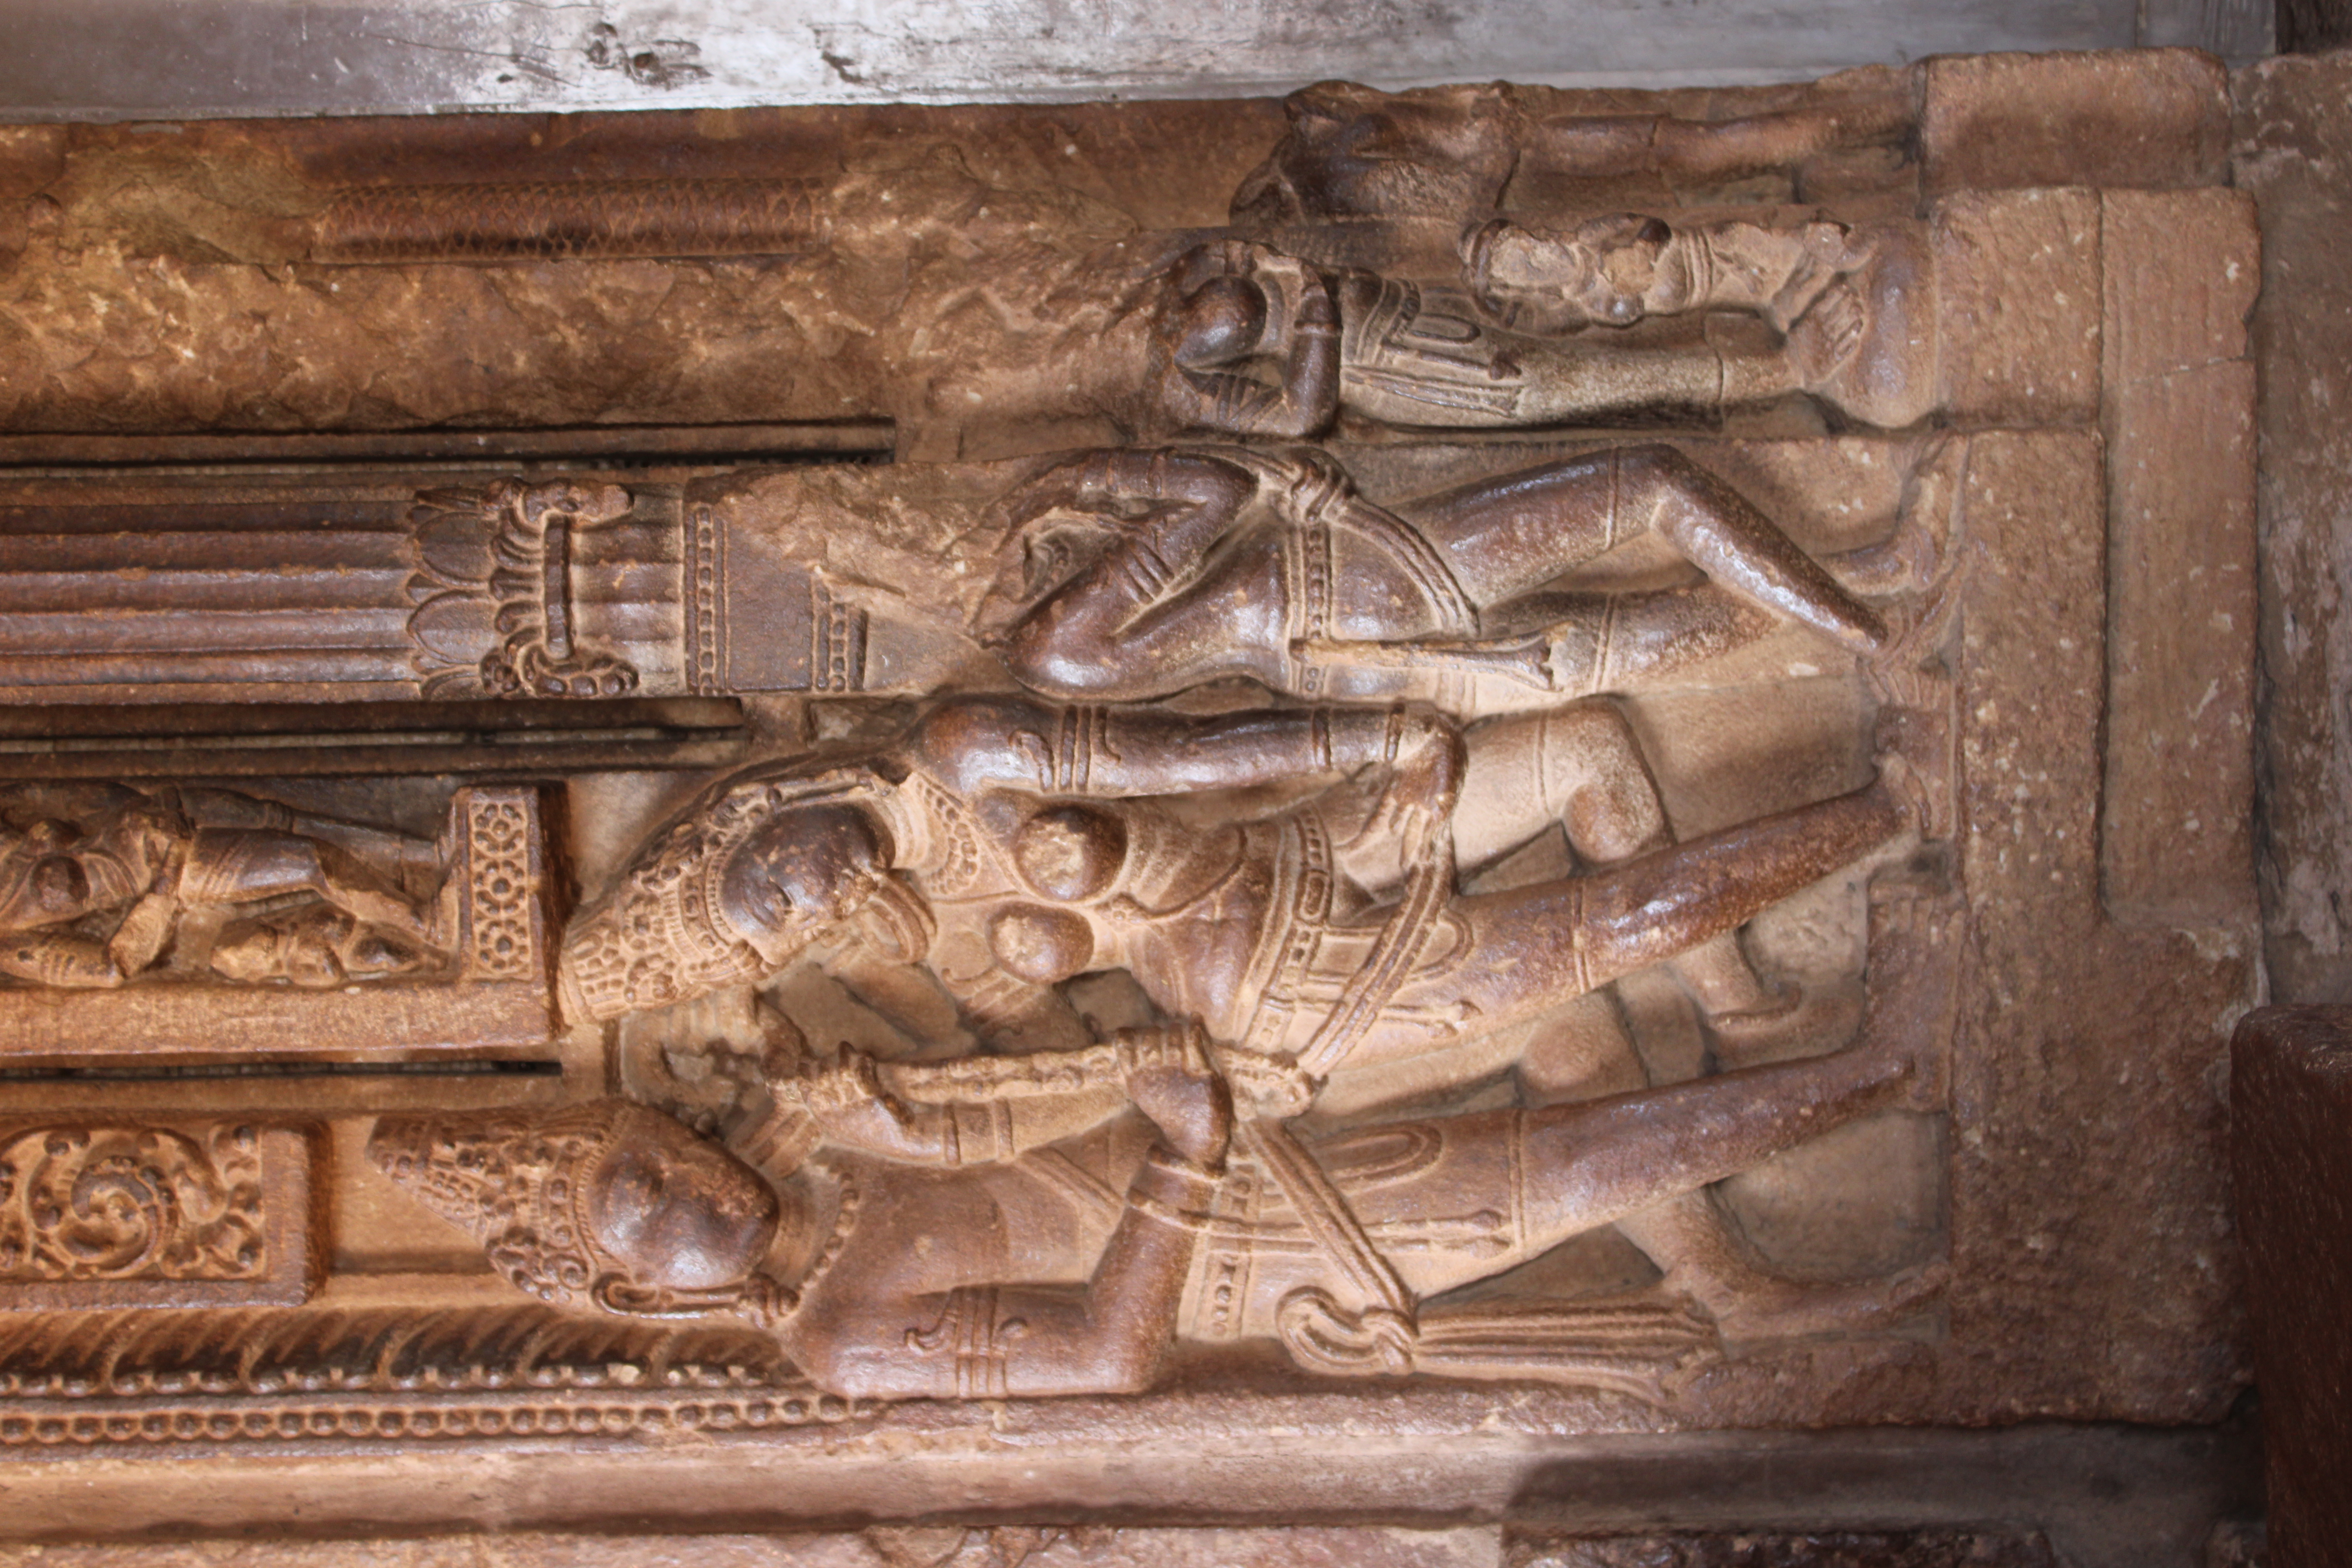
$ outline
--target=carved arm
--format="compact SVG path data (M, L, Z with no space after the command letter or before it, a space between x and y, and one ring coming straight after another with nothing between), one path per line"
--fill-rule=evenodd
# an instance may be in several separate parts
M1153 1382L1173 1337L1181 1294L1216 1181L1213 1174L1159 1146L1145 1160L1129 1188L1126 1208L1088 1283L1078 1287L1004 1284L961 1288L942 1293L849 1301L803 1317L788 1331L793 1353L821 1384L851 1397L972 1397L1139 1392Z
M0 939L0 973L41 985L77 988L110 988L121 984L126 976L106 943L73 934L37 930L9 933Z
M1166 410L1174 428L1296 440L1311 437L1330 423L1339 407L1340 374L1339 315L1330 281L1318 271L1286 258L1280 259L1294 286L1284 290L1288 316L1277 384L1269 384L1238 371L1186 363L1178 350L1162 382ZM1262 278L1276 269L1261 266L1254 269Z
M967 793L999 788L1102 797L1161 795L1245 787L1381 764L1459 775L1460 732L1440 714L1420 708L1324 707L1289 710L1249 710L1207 717L1139 708L1065 707L1011 698L972 698L942 703L918 728L910 743L922 765Z
M1127 1028L1085 1049L961 1058L935 1063L881 1063L845 1047L837 1062L802 1076L771 1079L767 1088L778 1104L796 1104L810 1117L823 1142L899 1163L954 1167L1001 1163L1099 1124L1133 1103L1131 1087L1139 1076L1168 1071L1206 1075L1205 1042L1196 1030L1183 1026Z

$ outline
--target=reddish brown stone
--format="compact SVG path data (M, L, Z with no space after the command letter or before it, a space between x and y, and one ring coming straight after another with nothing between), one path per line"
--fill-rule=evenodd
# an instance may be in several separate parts
M1920 135L1928 194L2035 186L2113 186L2158 189L2221 184L2225 179L2230 115L2227 73L2213 57L2188 49L2144 49L2097 54L2003 54L1936 58L1926 67Z

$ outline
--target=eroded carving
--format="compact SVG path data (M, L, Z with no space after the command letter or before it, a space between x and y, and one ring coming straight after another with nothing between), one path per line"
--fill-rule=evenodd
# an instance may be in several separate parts
M1146 386L1153 403L1130 417L1143 436L1199 432L1294 439L1319 434L1343 413L1394 427L1493 428L1590 424L1629 416L1706 417L1803 393L1864 423L1902 427L1932 407L1932 332L1923 334L1931 285L1921 236L1902 225L1859 232L1828 220L1773 225L1738 220L1675 226L1638 213L1595 216L1559 231L1496 219L1465 242L1458 281L1429 282L1318 266L1255 242L1229 239L1192 249L1170 267L1154 302Z
M1265 163L1243 180L1233 203L1235 219L1273 225L1342 219L1464 221L1512 205L1513 185L1521 203L1560 188L1618 181L1664 190L1699 187L1767 174L1787 180L1812 160L1864 148L1897 151L1915 131L1916 100L1911 84L1895 72L1857 71L1815 85L1797 104L1723 119L1692 118L1662 110L1610 114L1590 112L1590 100L1566 109L1544 90L1497 83L1391 93L1345 82L1322 83L1294 93L1285 101L1290 127Z
M435 840L234 792L197 786L56 784L12 785L0 799L0 1037L7 1053L50 1058L59 1052L197 1057L498 1047L543 1050L552 1026L548 871L537 790L478 785L452 795L443 832ZM206 1023L228 993L239 994L232 1038L217 1038Z
M413 886L438 870L431 843L386 830L333 820L242 794L198 787L28 784L8 786L0 803L0 973L41 986L115 987L162 964L237 982L285 981L312 987L388 978L429 968L443 952L428 883L421 894Z

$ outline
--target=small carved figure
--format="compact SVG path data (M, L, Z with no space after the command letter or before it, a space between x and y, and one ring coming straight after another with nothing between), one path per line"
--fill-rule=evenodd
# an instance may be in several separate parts
M1517 1266L1572 1236L1726 1176L1864 1113L1930 1103L1939 1094L1938 1069L1904 1047L1885 1043L1580 1105L1395 1121L1309 1141L1271 1123L1233 1128L1210 1075L1167 1064L1141 1139L1116 1141L1099 1174L1060 1148L950 1150L901 1137L909 1114L882 1089L831 1094L824 1155L766 1173L656 1111L613 1100L558 1111L384 1119L370 1141L371 1158L396 1182L481 1242L501 1273L548 1301L667 1316L735 1310L767 1327L820 1386L856 1397L992 1397L1139 1391L1153 1384L1176 1340L1275 1339L1308 1369L1332 1373L1553 1378L1659 1398L1665 1375L1707 1344L1705 1324L1660 1297L1423 1309L1432 1297ZM862 1128L841 1109L862 1099L877 1114Z
M1736 220L1678 227L1643 215L1608 215L1555 235L1498 221L1475 232L1465 249L1465 290L1312 265L1258 244L1233 239L1198 247L1170 268L1157 302L1142 401L1126 422L1141 435L1217 434L1299 439L1321 433L1342 410L1384 425L1412 427L1517 427L1584 424L1637 414L1707 416L1805 391L1866 423L1901 427L1926 415L1934 395L1918 321L1926 268L1914 235L1897 226L1861 235L1829 221L1777 226ZM1771 337L1711 331L1706 319L1718 311L1753 315L1771 329ZM1689 316L1693 330L1674 335L1627 333L1638 321Z
M170 785L143 790L115 784L26 784L0 789L0 973L43 985L108 988L149 970L163 958L190 911L251 910L214 933L207 961L215 973L242 983L282 979L306 985L331 985L408 973L429 962L437 947L430 906L400 889L402 868L435 865L430 842L316 816L226 790Z
M1311 449L1104 450L1063 460L1004 499L1015 533L979 631L997 641L1016 679L1046 694L1106 699L1160 697L1225 677L1250 677L1280 692L1363 698L1408 695L1457 707L1447 693L1475 678L1486 708L1515 689L1522 704L1622 689L1736 647L1793 620L1865 657L1882 649L1888 635L1880 616L1733 489L1671 447L1641 445L1556 462L1385 510L1368 502L1330 459ZM1643 535L1664 542L1706 574L1706 584L1632 594L1578 592L1569 574ZM1915 587L1924 541L1908 537L1837 563L1858 585Z

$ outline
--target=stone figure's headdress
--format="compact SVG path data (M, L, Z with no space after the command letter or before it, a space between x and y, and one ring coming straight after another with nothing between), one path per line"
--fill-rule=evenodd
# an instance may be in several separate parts
M371 1161L425 1207L480 1242L493 1266L528 1293L551 1303L580 1304L589 1300L598 1279L614 1270L582 1224L577 1205L582 1177L614 1142L622 1119L617 1105L589 1105L544 1115L456 1115L385 1118L379 1121L367 1147Z
M777 813L792 807L869 801L886 785L867 768L841 768L796 778L778 766L722 784L655 836L605 897L582 909L572 919L562 949L566 984L577 1005L598 1021L683 1001L727 985L756 983L778 973L798 951L823 932L818 927L782 932L740 931L724 914L719 889L733 853ZM893 891L877 883L866 895ZM854 905L835 911L842 918L856 912Z
M525 1292L550 1303L641 1315L690 1312L734 1303L741 1289L685 1290L635 1278L628 1263L600 1246L584 1207L589 1175L607 1151L625 1140L644 1143L666 1131L662 1113L632 1103L608 1100L543 1113L457 1113L380 1118L368 1143L368 1157L392 1180L441 1218L474 1237L495 1268Z

